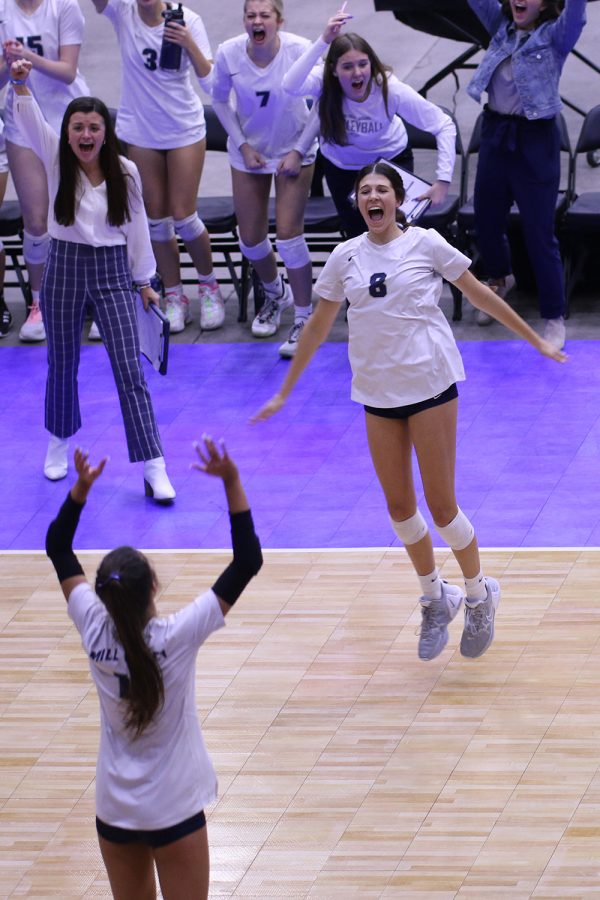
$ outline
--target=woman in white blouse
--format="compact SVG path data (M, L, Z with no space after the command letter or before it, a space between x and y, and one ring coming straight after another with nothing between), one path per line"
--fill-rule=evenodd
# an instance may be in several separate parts
M15 94L13 108L16 121L45 167L49 187L50 207L48 226L51 243L43 278L40 301L47 332L49 366L46 393L45 427L51 434L43 472L51 480L59 480L67 475L68 440L81 426L77 381L81 336L86 307L90 305L111 360L123 416L130 461L144 461L145 493L161 503L173 500L175 493L166 473L163 453L150 395L140 366L138 333L132 281L137 285L145 307L159 299L149 283L155 268L137 168L118 154L116 138L106 106L97 98L83 97L72 101L65 112L59 138L45 120L27 84L32 63L22 59L11 63L11 84Z

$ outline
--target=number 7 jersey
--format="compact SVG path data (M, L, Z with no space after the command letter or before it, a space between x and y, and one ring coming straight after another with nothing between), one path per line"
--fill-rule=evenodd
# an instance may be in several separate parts
M294 61L302 55L310 44L307 39L287 32L279 32L280 48L273 60L263 68L253 62L247 52L248 37L245 33L222 43L216 53L212 84L212 101L227 103L233 91L235 112L244 140L269 160L268 165L261 169L261 173L274 172L280 159L292 149L296 149L310 113L304 97L292 97L282 89L283 78ZM230 135L228 146L230 161L234 168L247 171L239 150L240 139L236 140ZM303 165L312 164L316 152L316 139L304 157Z
M46 0L30 15L25 15L14 0L4 0L0 5L0 36L2 40L17 40L31 51L50 60L59 60L60 46L82 45L85 24L83 15L76 0ZM89 93L89 88L79 71L70 85L49 76L33 68L28 80L28 86L52 128L58 135L65 109L72 99ZM8 90L6 98L5 123L5 138L22 146L29 146L19 131L12 116L13 90Z

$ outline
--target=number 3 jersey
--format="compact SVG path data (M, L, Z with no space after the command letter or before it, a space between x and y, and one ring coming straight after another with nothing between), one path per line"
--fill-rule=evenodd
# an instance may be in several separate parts
M167 828L197 813L217 796L216 775L204 744L196 707L195 688L195 666L198 649L209 635L224 626L224 618L217 598L211 589L175 614L151 619L145 629L144 636L162 671L164 690L164 704L145 731L136 739L124 728L124 698L127 693L129 672L122 647L116 637L113 624L106 609L88 583L82 583L73 590L68 600L68 613L80 634L100 702L101 732L96 775L96 812L101 820L116 827L145 830Z
M337 302L348 299L349 358L352 371L352 400L377 408L393 408L427 400L446 390L450 385L465 378L463 364L449 324L439 305L443 285L442 278L453 282L468 269L471 261L432 229L410 227L397 238L383 245L375 244L366 233L337 246L329 258L315 285L318 297Z
M18 40L31 51L50 60L59 60L60 46L81 45L84 34L84 18L76 0L46 0L30 15L24 14L15 1L5 0L0 5L0 36L2 40ZM34 68L31 72L27 83L46 119L58 135L66 107L74 98L89 94L89 89L79 70L72 84L67 84ZM13 117L13 91L9 89L6 96L5 123L5 138L27 148L29 145L19 131Z
M259 67L249 56L247 50L248 37L245 33L222 43L216 53L212 84L213 102L227 103L233 91L236 123L235 135L229 128L228 149L231 165L238 170L247 171L239 146L246 141L268 159L268 164L259 170L262 174L275 172L280 159L293 149L297 149L303 157L303 166L312 163L317 152L316 127L301 139L310 113L304 97L292 97L282 89L283 79L292 63L302 55L310 44L307 39L287 32L279 32L280 46L275 58L266 67Z
M104 11L115 29L119 43L122 62L121 81L121 97L117 118L117 134L122 140L135 146L163 150L187 146L203 139L206 134L203 106L193 83L194 70L186 50L182 50L180 70L160 70L159 63L164 27L164 23L149 27L140 18L135 0L110 0ZM202 18L184 6L184 21L198 47L208 60L212 59L212 53ZM198 80L204 85L207 79Z

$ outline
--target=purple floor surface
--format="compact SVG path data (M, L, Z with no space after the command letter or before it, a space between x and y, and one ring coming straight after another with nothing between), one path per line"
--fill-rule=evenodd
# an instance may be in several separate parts
M159 507L143 496L142 466L128 462L116 392L104 347L82 348L80 387L83 427L71 446L82 445L96 458L109 453L110 462L92 494L76 540L80 549L105 548L128 542L144 548L227 548L231 545L222 485L189 469L193 441L206 432L224 438L243 475L263 545L268 548L336 548L396 545L366 446L363 410L349 399L350 379L346 344L336 342L322 347L283 411L271 421L250 427L248 419L277 388L288 364L279 359L274 343L256 343L172 346L169 375L163 378L145 365L163 439L169 472L178 495L173 507ZM523 342L462 343L468 380L460 386L457 480L459 503L474 523L481 547L600 545L600 346L591 341L569 343L570 362L563 366L542 358ZM4 403L0 423L6 465L1 485L0 549L43 549L45 532L73 478L51 484L42 473L47 437L42 420L47 351L44 346L3 348L0 355Z

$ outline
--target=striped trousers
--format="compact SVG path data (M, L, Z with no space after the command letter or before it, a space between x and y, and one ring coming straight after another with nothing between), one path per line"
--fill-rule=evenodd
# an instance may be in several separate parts
M91 307L110 360L122 412L130 461L134 462L161 457L163 453L151 399L141 366L136 313L126 246L94 247L83 244L52 239L41 286L40 303L47 336L48 354L48 372L45 407L45 424L48 432L64 440L76 433L81 426L78 390L78 373L82 331L87 304Z

